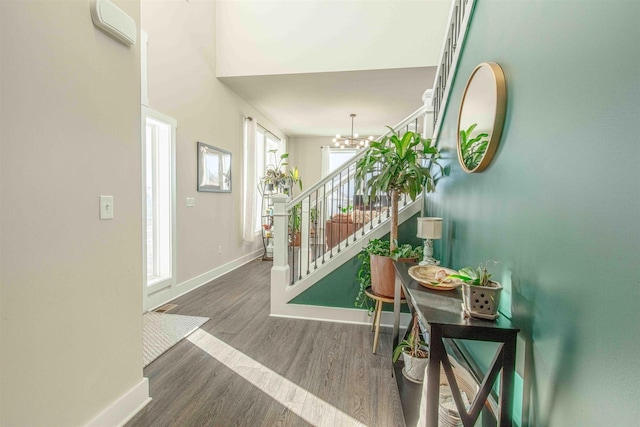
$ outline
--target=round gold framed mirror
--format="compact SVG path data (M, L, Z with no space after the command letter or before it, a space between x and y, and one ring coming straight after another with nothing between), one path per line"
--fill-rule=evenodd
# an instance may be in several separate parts
M488 167L496 151L501 136L506 108L506 86L504 74L500 66L496 63L480 63L472 72L467 82L463 95L458 118L458 142L457 147L458 157L461 167L468 173L480 172Z

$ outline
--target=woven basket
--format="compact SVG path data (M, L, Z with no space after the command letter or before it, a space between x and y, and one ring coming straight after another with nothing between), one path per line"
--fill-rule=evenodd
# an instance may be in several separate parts
M440 378L440 385L439 426L462 426L455 404L452 400L450 391L447 393L449 385L444 368L441 367ZM478 385L470 373L457 362L453 358L449 357L453 372L459 388L461 392L466 394L469 403L472 403L479 389ZM425 416L427 408L427 381L424 381L423 390L417 426L422 427L426 426L426 421Z

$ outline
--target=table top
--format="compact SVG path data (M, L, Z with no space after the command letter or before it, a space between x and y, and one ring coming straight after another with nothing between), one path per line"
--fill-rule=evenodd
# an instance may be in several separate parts
M395 268L403 284L406 294L419 316L430 325L457 326L482 329L487 331L494 330L512 331L516 334L519 330L505 316L501 315L495 320L486 320L469 317L465 318L462 309L462 297L460 288L448 291L440 291L428 289L417 282L409 275L408 270L414 264L394 262Z

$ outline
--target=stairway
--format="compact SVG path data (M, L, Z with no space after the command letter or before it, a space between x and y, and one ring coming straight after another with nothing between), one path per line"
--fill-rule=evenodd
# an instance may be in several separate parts
M351 323L370 323L367 310L353 308L341 308L296 304L291 301L357 255L370 239L380 238L390 231L390 220L387 200L383 197L368 201L356 187L355 182L356 163L365 155L366 147L352 159L292 200L283 194L277 194L272 197L274 205L274 261L271 273L271 316L302 318ZM423 97L424 105L394 127L394 131L400 134L409 131L417 132L436 141L447 104L460 53L471 17L475 0L453 0L449 18L450 25L445 36L441 57L434 83L434 90L427 90ZM404 194L400 199L398 221L399 225L422 210L423 197L419 195L414 202ZM383 313L382 324L391 324L391 313ZM381 137L389 135L391 131Z

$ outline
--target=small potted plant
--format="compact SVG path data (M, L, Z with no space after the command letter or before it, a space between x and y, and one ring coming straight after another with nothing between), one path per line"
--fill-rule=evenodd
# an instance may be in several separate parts
M414 315L412 329L407 338L399 343L394 351L393 358L394 363L398 360L401 354L403 355L404 364L403 375L411 381L418 383L423 383L426 369L429 359L428 344L422 338L419 326L417 315Z
M465 311L473 317L493 320L498 317L498 309L502 287L499 282L490 280L491 276L487 268L488 261L476 268L466 267L460 270L458 274L453 274L447 277L458 279L463 282L463 302Z
M289 153L283 153L275 164L267 164L265 176L260 179L264 185L264 192L273 192L276 188L283 193L288 194L290 188L297 183L302 191L302 182L297 167L295 167L291 170L287 170ZM269 150L269 153L275 155L276 150Z

